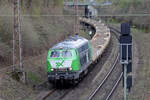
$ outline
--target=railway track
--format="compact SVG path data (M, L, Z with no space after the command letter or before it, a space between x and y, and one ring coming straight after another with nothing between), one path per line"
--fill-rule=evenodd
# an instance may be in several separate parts
M110 76L111 78L113 71L116 73L115 70L116 72L115 68L117 67L117 64L119 60L119 53L116 57L116 58L113 65L112 66L112 67L105 77L100 83L94 91L93 89L93 92L89 95L88 100L90 100L94 99L95 100L96 93L97 95L99 92L99 95L103 93L105 92L102 92L108 89L105 89L105 86L110 85L107 82ZM123 72L121 72L121 69L118 71L122 73L119 73L119 75L117 75L117 78L114 83L113 86L104 97L102 100L109 100L114 92L115 92L116 88L119 84L123 76ZM120 31L114 28L109 26L111 32L114 33L114 34L118 41L119 41L119 37L118 33L120 33Z
M110 72L109 72L105 78L105 80L103 80L101 84L99 86L95 91L95 92L92 93L88 100L91 100L93 97L93 95L94 97L97 92L103 85L110 75L112 71L113 71L117 62L118 56L117 57L113 66L115 66L113 67L112 68ZM45 91L38 96L36 100L47 100L47 97L51 95L56 92L56 89L54 88L48 91ZM113 93L114 90L115 92L115 89L119 83L121 79L122 75L123 74L121 74L116 83L107 97L106 100L108 100ZM64 90L62 94L59 98L60 100L64 98L69 92L71 90ZM1 70L0 71L8 70L9 69L10 70L12 66L9 66ZM114 29L113 29L110 31L118 31ZM28 60L27 60L23 62L28 62ZM118 39L117 35L116 36Z
M119 77L113 88L112 88L110 92L106 98L105 100L109 100L111 96L114 92L118 85L120 81L123 76L123 72L122 72Z
M97 93L99 93L99 90L102 89L103 86L107 86L103 84L107 83L108 85L109 81L108 84L106 81L110 80L108 78L110 77L111 79L112 73L116 73L117 66L118 61L119 59L119 55L117 55L115 60L112 66L112 67L108 73L105 77L104 79L99 85L90 95L88 98L88 100L92 100ZM109 100L116 89L116 88L120 82L120 81L122 78L123 73L121 73L121 69L120 68L117 72L118 73L119 72L120 72L119 75L117 74L117 78L113 84L113 88L112 86L111 89L110 88L107 94L104 98L104 100ZM73 90L71 89L67 90L63 90L64 92L64 93L58 96L60 97L55 100L63 100L66 95L67 97L67 94L71 91ZM119 37L117 33L119 32L116 32L117 31L112 29L111 31L114 33L115 32L115 36L118 40L119 38ZM49 97L45 99L42 100L48 100L53 96Z
M102 87L106 82L111 75L111 74L115 68L118 61L119 55L117 55L117 56L114 63L112 67L105 77L95 90L92 92L88 98L88 100L92 100L96 94L97 94L100 89L101 87L102 89Z
M41 92L39 96L36 97L36 100L49 100L53 98L55 100L61 100L73 89L69 88L71 89L58 89L54 88L54 89L47 91L42 92L44 93Z
M103 87L101 86L106 86L103 84L108 83L105 81L107 81L109 77L111 77L112 72L115 72L115 70L119 57L119 55L117 55L113 65L111 69L105 77L104 79L99 85L90 95L88 99L89 100L93 99L93 98L99 90L101 88ZM114 85L111 90L108 91L110 91L106 97L105 96L106 99L104 100L108 100L111 96L120 82L120 81L122 77L122 72L117 79ZM44 94L46 95L43 97L45 99L36 99L39 100L47 100L52 97L49 97L50 95L56 92L59 92L57 91L59 90L56 91L56 90L52 92L50 91ZM60 97L58 99L60 100L64 98L69 92L70 90L71 92L70 88L69 90L61 90L61 91L65 92L58 96ZM119 39L119 37L117 33L119 33L119 31L114 28L113 29L112 27L110 31L114 33L116 38ZM119 71L121 72L120 69Z
M44 100L50 95L56 91L56 89L51 89L53 90L45 91L41 92L36 98L36 100Z
M101 56L105 49L109 43L110 39L110 32L109 30L105 25L94 20L86 19L82 19L82 18L79 20L85 21L85 22L93 27L95 27L95 30L97 30L95 34L91 40L92 41L90 41L93 46L92 48L94 49L93 51L95 52L91 55L95 55L93 57L94 59L92 60L96 62L93 63L97 63L98 60ZM69 93L70 89L68 90L64 90L64 93L61 94L60 92L61 95L59 95L59 98L57 96L57 100L58 98L59 100L62 99ZM59 90L57 91L53 94L57 94L58 91L59 93ZM102 27L103 29L100 28ZM97 44L96 42L97 40ZM47 96L46 94L45 96ZM52 98L51 96L50 98ZM99 40L101 41L98 41Z

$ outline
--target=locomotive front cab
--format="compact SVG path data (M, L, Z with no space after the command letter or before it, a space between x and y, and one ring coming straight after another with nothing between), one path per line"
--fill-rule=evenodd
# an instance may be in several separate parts
M80 70L80 61L78 51L77 53L76 49L58 49L56 50L49 50L47 58L47 69L49 81L52 81L62 79L60 78L67 79L72 79L76 77L75 72L76 74L76 71Z

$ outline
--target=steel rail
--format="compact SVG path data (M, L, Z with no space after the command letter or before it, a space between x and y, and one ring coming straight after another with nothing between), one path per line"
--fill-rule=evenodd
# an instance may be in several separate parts
M44 100L50 95L56 91L56 89L51 89L53 90L48 91L43 94L39 95L36 99L37 100Z
M119 54L117 54L115 61L112 66L111 70L109 71L103 80L100 84L90 95L88 99L89 100L91 100L98 91L103 85L107 80L113 71L116 66L117 62L119 58ZM122 77L122 74L121 74L115 85L107 97L107 99L105 100L108 100L112 94L119 83ZM69 91L67 91L58 99L61 99L65 97L65 95L67 95ZM45 95L44 99L40 99L40 100L44 100L51 94L53 93L48 93L50 94ZM118 35L115 35L117 39L118 40L120 39L116 36ZM116 33L116 32L112 31L114 32L112 33ZM118 31L117 34L118 33L119 33Z
M119 56L119 54L118 54L113 65L111 69L107 74L103 80L96 89L92 92L88 98L88 100L92 100L92 99L96 94L98 91L103 85L111 74L117 63Z
M118 54L112 67L110 71L109 71L105 77L96 89L92 92L91 93L89 97L88 96L88 100L92 100L92 99L96 94L99 90L104 84L107 80L109 76L110 76L113 71L113 69L114 69L116 65L118 60L119 60L119 54ZM114 87L113 88L113 89L109 94L106 99L107 100L110 98L110 97L119 83L122 77L122 74L121 74L116 83ZM114 28L109 26L109 27L111 30L110 31L114 33L116 38L117 38L118 42L119 40L119 38L117 33L120 33L120 31L118 31L118 30ZM119 80L119 81L118 82L118 80ZM107 98L108 98L108 99L107 99Z
M105 100L109 100L111 96L114 92L116 88L120 82L123 75L123 72L122 72L119 77L116 83L112 89L109 94Z

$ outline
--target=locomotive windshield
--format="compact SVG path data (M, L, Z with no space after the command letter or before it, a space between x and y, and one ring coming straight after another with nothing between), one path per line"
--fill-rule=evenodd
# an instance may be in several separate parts
M63 51L62 53L62 57L66 58L67 57L72 57L72 52L70 51Z
M50 57L55 57L53 58L58 57L60 56L60 52L58 51L52 51Z
M50 55L50 57L55 58L61 57L66 58L72 57L72 52L68 50L62 50L64 51L60 50L62 51L52 51Z

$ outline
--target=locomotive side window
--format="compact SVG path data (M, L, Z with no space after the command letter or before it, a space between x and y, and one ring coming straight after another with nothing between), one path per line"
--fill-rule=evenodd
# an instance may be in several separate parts
M63 51L62 53L62 57L72 57L72 52L70 51Z
M87 42L85 45L85 46L86 51L89 47Z
M82 66L88 62L88 58L86 58L90 56L86 54L88 53L86 52L89 52L88 48L89 49L88 43L85 44L78 49L78 50L80 54L80 60L81 66Z
M81 66L83 66L86 62L86 55L83 55L80 59Z
M60 56L60 52L58 51L52 51L50 57L55 57L53 58L58 57Z
M88 49L89 47L88 48L88 43L85 44L79 48L79 51L80 53Z

